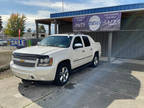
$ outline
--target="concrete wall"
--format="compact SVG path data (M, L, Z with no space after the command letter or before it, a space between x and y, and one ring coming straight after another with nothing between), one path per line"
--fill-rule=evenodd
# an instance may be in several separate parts
M92 37L96 42L100 42L102 47L102 56L107 56L108 54L108 33L106 32L100 32L94 33L96 32L93 32L89 33L84 33Z
M121 29L122 30L144 30L144 12L136 12L134 13L135 12L132 13L122 14Z
M128 32L128 31L126 32L114 32L113 35L113 50L112 48L113 56L116 57L124 58L137 59L144 59L144 31L134 31Z

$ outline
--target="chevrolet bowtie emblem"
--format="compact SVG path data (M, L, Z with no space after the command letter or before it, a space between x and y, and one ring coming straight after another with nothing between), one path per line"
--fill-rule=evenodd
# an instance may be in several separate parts
M25 61L22 59L20 59L20 62L23 63Z

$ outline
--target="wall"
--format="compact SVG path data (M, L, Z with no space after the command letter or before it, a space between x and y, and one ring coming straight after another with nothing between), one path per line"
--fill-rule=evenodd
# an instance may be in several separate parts
M107 56L108 54L108 33L106 32L96 32L98 33L94 32L89 32L91 33L84 33L91 36L96 42L100 42L101 43L102 51L102 56Z
M143 59L144 61L144 31L125 31L123 32L114 32L113 35L113 44L112 53L114 57L126 58L135 59Z

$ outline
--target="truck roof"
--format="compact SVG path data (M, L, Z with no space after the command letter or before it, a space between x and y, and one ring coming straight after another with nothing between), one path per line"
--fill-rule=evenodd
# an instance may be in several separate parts
M54 34L49 36L70 36L74 37L79 36L86 36L88 35L80 34Z

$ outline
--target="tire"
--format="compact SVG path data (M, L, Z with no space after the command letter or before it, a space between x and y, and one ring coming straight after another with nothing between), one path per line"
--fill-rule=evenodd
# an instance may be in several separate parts
M70 66L66 65L68 64L63 63L58 66L55 78L55 81L54 81L56 85L61 86L62 86L68 82L70 74Z
M97 67L99 64L99 56L97 52L94 56L92 63L92 67Z

